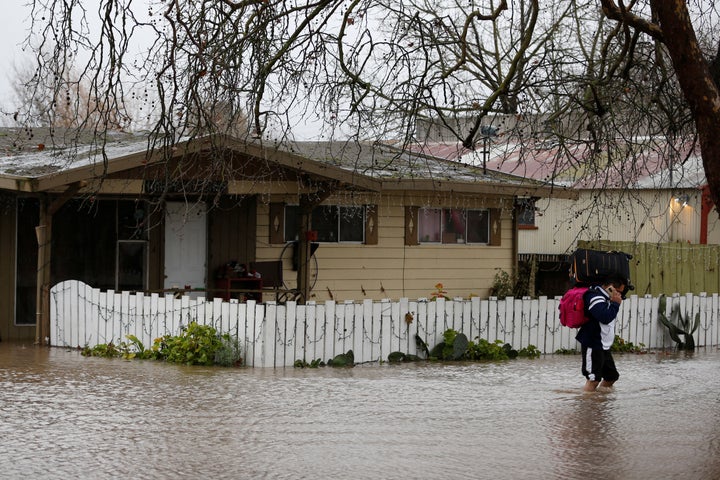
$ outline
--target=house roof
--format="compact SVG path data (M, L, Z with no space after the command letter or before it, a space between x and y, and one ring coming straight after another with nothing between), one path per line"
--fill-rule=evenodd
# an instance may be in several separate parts
M421 151L413 151L395 142L349 142L303 142L294 144L289 148L305 156L356 174L372 178L381 181L383 190L461 190L478 193L488 193L509 194L521 196L534 195L545 196L552 195L575 198L575 192L516 174L484 169L474 165L454 161Z
M525 196L544 196L553 195L574 198L575 192L509 172L486 170L476 166L449 160L424 152L408 152L391 143L349 142L300 142L289 144L271 144L255 140L250 141L219 135L183 140L168 147L158 146L152 149L146 134L110 132L104 145L96 135L49 129L2 129L0 133L0 189L35 192L62 188L76 182L100 178L137 168L160 163L167 159L167 153L175 157L217 149L237 153L262 162L274 164L282 168L367 191L412 190L433 190Z
M480 144L472 151L456 143L450 142L425 143L417 147L424 152L458 162L474 165L485 165L487 169L523 176L551 184L578 189L664 189L699 188L707 183L698 146L686 144L676 145L663 138L654 137L625 140L617 144L611 154L593 151L589 144L581 143L562 145L545 142L528 142L520 143L511 139L490 139L486 145Z

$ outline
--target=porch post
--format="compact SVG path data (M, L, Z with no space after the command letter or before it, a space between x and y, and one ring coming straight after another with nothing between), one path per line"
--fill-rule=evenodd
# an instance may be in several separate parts
M40 207L39 224L36 228L36 235L38 242L38 266L36 292L36 344L43 345L49 345L50 327L50 304L51 270L52 221L55 213L82 188L86 186L86 181L79 181L69 185L62 195L49 204L49 199L47 195L40 195Z
M309 265L311 244L308 237L308 233L312 228L311 222L313 203L308 201L305 197L300 199L300 219L298 245L298 258L297 281L298 289L301 295L301 302L304 303L309 299L310 289L310 270Z
M45 316L44 307L46 303L44 299L44 286L46 282L46 270L49 278L49 265L48 261L50 248L49 241L51 237L51 218L48 214L48 202L46 196L42 196L39 200L39 223L35 230L38 244L37 259L36 294L36 335L35 344L40 345L44 345L46 336L49 331L49 325L46 331L45 324Z
M336 181L328 183L318 183L316 193L309 195L300 195L299 201L300 211L300 223L299 227L297 285L302 297L302 302L305 303L309 298L311 287L311 273L310 269L311 247L311 241L308 232L312 231L312 212L313 208L319 205L338 189Z

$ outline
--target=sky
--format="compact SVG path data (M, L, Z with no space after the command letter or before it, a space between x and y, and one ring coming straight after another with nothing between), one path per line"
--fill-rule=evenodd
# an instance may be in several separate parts
M13 100L14 93L12 87L15 75L15 69L27 65L33 65L33 57L31 52L23 50L22 45L28 34L30 28L31 0L1 0L2 4L0 36L0 95L0 126L13 126L12 113L17 110L17 106ZM320 127L316 121L305 119L296 119L296 123L293 127L293 132L298 139L314 137L319 135ZM96 4L98 0L86 0L84 4L89 5ZM88 8L90 18L95 12L92 8Z
M4 0L2 7L2 28L0 28L0 63L1 67L0 72L0 105L9 109L11 104L10 99L12 92L11 86L14 73L14 66L23 64L23 59L31 59L30 53L24 53L20 45L27 35L29 27L30 6L25 5L28 0Z

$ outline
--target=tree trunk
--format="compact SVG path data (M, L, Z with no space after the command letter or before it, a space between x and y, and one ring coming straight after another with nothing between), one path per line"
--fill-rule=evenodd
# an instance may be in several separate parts
M699 47L689 14L684 0L653 0L652 5L656 11L663 34L664 41L669 53L682 90L691 108L695 120L707 182L716 208L720 205L720 93L711 73L708 63Z

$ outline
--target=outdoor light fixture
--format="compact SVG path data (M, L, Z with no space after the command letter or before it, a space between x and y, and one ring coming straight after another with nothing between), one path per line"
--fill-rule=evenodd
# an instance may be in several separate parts
M674 196L674 201L677 203L681 204L683 207L687 205L689 201L689 195L685 194L678 194Z

